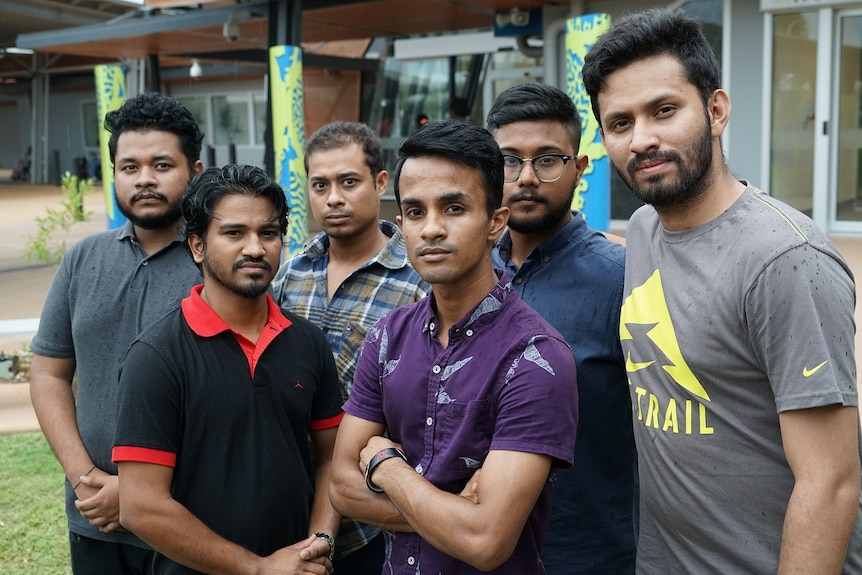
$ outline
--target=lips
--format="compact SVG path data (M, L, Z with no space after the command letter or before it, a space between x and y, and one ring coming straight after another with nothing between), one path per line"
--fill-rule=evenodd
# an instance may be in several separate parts
M136 194L132 199L133 203L137 202L146 201L152 202L153 201L164 201L164 196L160 194L156 193L148 192Z
M342 223L350 218L350 214L335 213L333 214L329 214L324 217L326 222L335 224Z

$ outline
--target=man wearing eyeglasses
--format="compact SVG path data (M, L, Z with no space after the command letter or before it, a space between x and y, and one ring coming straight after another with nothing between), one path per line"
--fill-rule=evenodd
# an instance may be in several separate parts
M515 86L501 93L488 113L487 126L504 153L504 205L511 210L507 228L494 250L494 265L507 271L518 294L563 335L574 350L579 384L579 420L573 467L558 471L553 495L550 527L542 556L548 574L574 573L596 575L634 573L637 515L637 475L629 392L618 330L624 275L624 248L589 226L580 213L571 209L573 195L589 160L578 152L582 125L574 104L564 92L552 87L532 83Z

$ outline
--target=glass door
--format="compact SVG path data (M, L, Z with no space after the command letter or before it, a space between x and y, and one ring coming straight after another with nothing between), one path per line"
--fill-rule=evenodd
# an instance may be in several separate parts
M858 10L838 12L836 31L836 48L835 79L832 84L836 92L833 96L833 123L838 129L832 131L832 155L834 190L830 196L830 232L862 233L862 11Z
M813 208L813 189L815 158L815 121L818 27L818 12L813 12L776 14L773 21L772 106L770 145L770 189L773 196L811 216Z

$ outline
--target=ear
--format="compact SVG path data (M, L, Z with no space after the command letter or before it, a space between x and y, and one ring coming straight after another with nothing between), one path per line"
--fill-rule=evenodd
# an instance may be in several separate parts
M509 214L509 207L500 207L495 210L491 217L489 227L489 239L493 245L499 238L505 229L507 225Z
M194 262L198 264L202 263L204 258L205 242L201 236L196 235L192 235L187 239Z
M199 174L203 169L204 167L203 163L201 160L197 160L194 165L194 170L193 175Z
M707 102L706 107L710 123L711 132L712 138L717 138L722 135L729 121L731 112L731 104L729 96L726 91L718 88L710 97Z
M589 163L589 159L587 155L580 155L575 158L574 162L577 173L577 178L575 184L576 188L580 182L585 170Z
M382 170L377 174L376 181L376 185L379 197L382 197L385 193L388 181L388 173L386 170Z

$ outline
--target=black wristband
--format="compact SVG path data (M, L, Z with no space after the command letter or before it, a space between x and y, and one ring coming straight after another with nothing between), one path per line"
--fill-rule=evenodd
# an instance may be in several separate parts
M408 462L406 455L399 449L393 447L389 447L378 452L369 462L365 471L365 480L367 487L373 492L378 493L382 493L385 491L372 482L371 476L376 466L383 461L395 457L399 457L406 462Z

